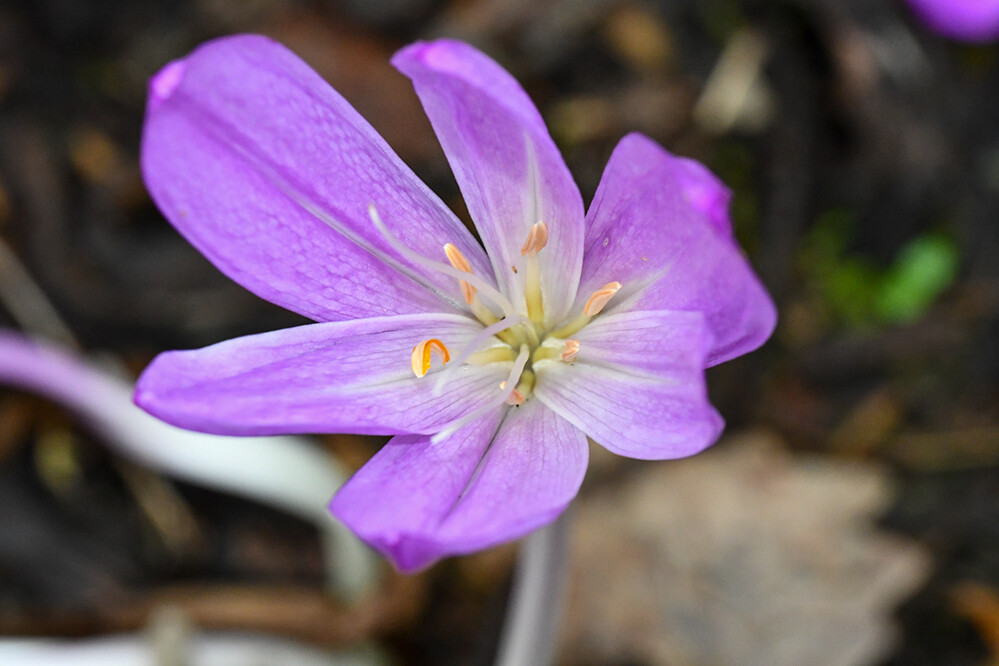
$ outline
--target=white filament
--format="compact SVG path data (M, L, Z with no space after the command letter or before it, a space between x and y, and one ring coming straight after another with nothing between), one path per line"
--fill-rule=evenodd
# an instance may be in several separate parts
M522 323L523 317L519 315L513 317L507 317L481 330L444 369L436 374L436 381L432 392L434 396L440 395L445 385L464 364L471 355L489 338L507 329Z
M444 425L441 430L431 438L431 444L437 444L453 434L467 424L480 418L491 411L500 407L505 404L507 399L516 388L529 356L529 350L527 345L522 345L520 352L506 380L502 385L503 387L495 397L487 401L478 408Z
M369 216L377 229L394 249L408 260L429 270L441 273L458 280L467 282L473 286L491 302L502 310L505 317L513 317L517 315L513 306L507 298L481 278L473 273L468 273L461 271L446 263L434 261L410 249L391 233L382 220L375 207L372 203L368 208Z

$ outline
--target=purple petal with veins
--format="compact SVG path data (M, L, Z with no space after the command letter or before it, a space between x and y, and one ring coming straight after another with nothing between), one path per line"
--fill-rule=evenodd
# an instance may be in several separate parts
M497 410L434 445L426 436L398 436L391 441L335 496L330 509L360 536L395 561L404 572L422 568L444 555L467 553L520 537L554 519L574 498L585 474L588 452L585 434L535 400L502 414Z
M346 432L396 435L339 491L331 511L405 572L521 536L553 520L577 494L587 464L587 436L620 455L654 460L690 455L713 443L724 423L707 400L704 368L761 346L775 326L774 306L732 237L728 189L701 164L671 155L644 136L627 136L614 152L589 213L539 113L517 82L495 62L466 44L448 40L415 44L399 52L392 62L410 78L437 132L483 242L484 249L344 100L288 50L260 36L218 39L166 67L151 83L141 161L148 188L166 217L223 272L264 298L321 323L232 340L200 350L164 353L145 370L136 391L137 404L170 423L206 432L247 435L312 432Z
M313 71L282 46L262 37L236 36L207 43L183 60L169 64L152 82L142 144L142 173L154 200L173 225L227 275L265 299L322 322L382 315L454 311L451 304L462 299L456 281L404 261L369 220L368 205L376 205L387 227L414 250L443 262L443 242L455 243L483 279L493 282L487 258L465 227L401 161L365 121Z
M497 280L511 291L526 278L520 249L534 224L543 220L551 230L549 250L539 254L544 293L553 307L546 309L551 324L566 316L575 294L582 259L583 241L583 206L580 193L533 103L510 75L491 60L465 43L442 40L430 43L416 43L398 52L391 62L412 80L449 160L476 226L490 255Z
M345 322L321 323L229 340L200 350L167 352L157 357L139 380L134 400L147 411L176 426L223 435L253 435L287 433L345 432L364 434L436 433L443 425L463 415L496 393L496 388L508 375L510 362L471 367L446 385L444 392L434 396L434 371L418 379L410 369L409 356L398 351L412 350L424 337L439 339L457 347L469 343L481 329L474 321L452 313L369 318Z
M612 155L587 215L586 246L578 307L581 296L614 279L624 285L607 310L688 310L703 313L714 342L706 363L714 365L756 349L771 335L776 322L776 311L766 291L731 238L729 221L719 221L719 200L728 200L719 184L702 166L699 174L692 174L690 161L676 158L646 137L634 133L622 139Z

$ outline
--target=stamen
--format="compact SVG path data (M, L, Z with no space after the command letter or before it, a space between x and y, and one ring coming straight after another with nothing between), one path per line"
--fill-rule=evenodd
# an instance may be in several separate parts
M509 362L513 361L515 357L512 349L507 345L498 345L484 350L472 353L465 359L465 363L469 365L480 366L498 362Z
M623 286L617 281L608 283L593 293L585 303L583 310L576 318L550 333L548 338L568 338L588 324L592 317L600 313L609 301Z
M592 317L600 313L609 301L622 287L621 283L616 281L608 283L601 288L597 290L590 296L585 305L583 311L586 316Z
M473 411L446 424L431 439L431 444L438 444L465 425L479 418L504 404L513 392L528 360L529 352L527 345L522 345L518 356L515 361L500 393Z
M446 347L442 341L438 339L428 339L422 341L415 346L411 355L411 366L416 377L420 378L424 377L431 367L432 360L432 356L435 352L441 359L444 366L450 361L450 355Z
M535 255L548 244L548 229L545 222L539 221L532 226L526 239L520 250L521 256L527 256L529 253Z
M569 339L565 341L562 351L560 354L560 359L564 362L569 362L573 360L578 353L580 348L580 344L579 340Z
M473 273L472 268L470 263L457 247L450 243L444 245L445 254L452 267L460 271L467 273ZM471 305L477 290L465 280L459 280L459 284L466 302Z
M592 319L584 312L580 312L576 318L549 334L549 339L554 338L567 338L582 329Z
M499 321L499 319L492 311L487 308L477 296L473 296L470 306L473 315L484 325L490 325Z
M448 260L454 268L467 273L473 273L472 268L470 263L460 250L456 246L451 243L446 243L443 247Z
M464 298L469 305L474 316L485 325L490 325L497 322L499 318L492 312L486 308L476 296L476 288L465 280L458 280ZM473 273L471 265L467 259L455 245L448 243L444 245L444 253L450 263L455 269L469 274Z
M544 361L554 360L560 358L561 348L558 341L548 337L540 346L535 348L531 358L532 366L540 363Z
M533 365L548 361L552 361L571 362L576 356L580 348L580 341L572 339L560 339L552 337L548 337L541 345L535 348L531 360Z
M526 258L524 282L525 298L528 317L534 324L541 325L544 320L543 296L541 285L541 275L537 257L538 252L546 246L548 239L548 231L546 223L539 221L532 225L527 238L521 248L521 255Z
M450 277L468 282L497 307L501 309L506 317L517 317L516 310L507 298L502 295L497 289L473 273L467 273L459 270L450 265L435 261L423 256L407 247L392 234L385 225L373 204L368 206L369 216L375 226L393 249L409 261L429 270L441 273Z

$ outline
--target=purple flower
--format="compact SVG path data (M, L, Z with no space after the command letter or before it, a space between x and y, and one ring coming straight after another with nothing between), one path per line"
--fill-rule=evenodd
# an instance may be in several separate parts
M137 403L163 420L190 429L229 435L324 432L395 435L332 500L331 511L404 571L419 569L445 555L469 552L518 537L553 520L576 495L587 466L588 436L619 455L647 460L695 454L715 441L724 424L707 399L703 369L759 347L775 326L774 306L731 237L727 189L701 164L673 156L642 135L629 135L615 148L589 212L535 106L508 73L471 46L448 40L410 45L395 56L392 64L411 78L449 160L484 245L424 186L348 103L287 49L260 36L239 36L211 42L166 68L152 80L141 156L147 186L166 217L222 271L258 295L320 323L223 342L201 350L163 353L144 372L136 392Z
M999 35L999 0L907 0L916 15L931 29L946 37L968 42L985 42L995 40Z

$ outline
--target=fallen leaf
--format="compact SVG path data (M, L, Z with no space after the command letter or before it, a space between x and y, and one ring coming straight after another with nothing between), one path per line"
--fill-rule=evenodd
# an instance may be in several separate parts
M690 459L643 467L621 487L605 487L582 500L575 532L568 612L562 638L564 664L618 663L762 666L813 664L840 666L871 663L891 647L894 632L889 612L927 577L930 558L914 543L879 531L872 521L893 496L888 474L875 466L817 456L793 455L781 448L773 436L757 433L734 437L708 453Z

